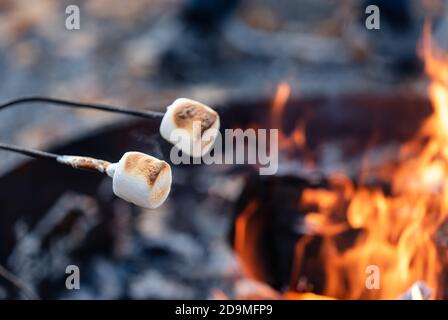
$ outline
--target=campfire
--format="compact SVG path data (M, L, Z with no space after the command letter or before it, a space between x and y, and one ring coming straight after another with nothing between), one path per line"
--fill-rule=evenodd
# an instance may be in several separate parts
M443 287L446 280L444 250L447 245L445 213L448 209L445 180L448 154L448 90L448 75L444 73L448 58L433 43L427 26L421 51L431 83L429 87L430 109L424 100L411 95L383 98L373 95L293 100L288 83L280 83L268 113L259 111L266 101L232 103L217 110L224 128L265 127L280 128L279 139L280 163L277 175L263 177L253 173L250 166L235 166L245 178L241 195L235 190L234 168L206 166L173 166L173 189L166 205L150 213L113 197L111 190L119 197L142 207L152 207L154 203L142 203L131 194L123 194L114 184L136 183L119 170L127 151L140 150L152 155L168 155L171 145L158 124L144 120L95 133L89 137L58 149L51 155L86 154L103 159L123 159L115 164L99 162L112 168L98 168L114 178L76 172L50 162L31 162L5 176L0 191L18 195L25 184L32 190L29 201L19 201L13 197L2 199L3 221L0 225L7 240L0 245L1 260L42 297L65 297L60 285L61 281L31 270L31 265L62 275L65 261L74 261L93 274L99 270L115 281L115 294L106 298L177 297L210 297L204 287L216 298L324 299L434 299L447 297ZM234 267L224 248L216 254L217 247L209 238L220 238L229 231L209 227L225 225L222 221L236 205L237 214L233 221L233 248L240 260L242 277L229 272ZM167 225L146 226L152 231L145 235L139 222L148 216L162 218L169 217ZM86 284L99 292L109 292L105 282L97 282L92 277ZM75 167L77 158L63 156L58 160ZM26 235L19 233L25 222L32 226ZM8 284L13 297L21 288ZM33 244L41 254L28 250L28 242ZM41 189L37 183L48 180L47 188ZM124 258L128 264L115 263ZM200 254L203 247L210 255ZM212 281L201 278L207 273ZM192 247L184 251L185 243ZM31 264L18 263L30 260Z
M290 166L292 162L301 165L297 170L304 179L295 179L297 194L283 197L296 199L295 212L289 213L286 224L292 224L297 233L297 237L283 237L283 243L274 244L279 256L291 256L286 260L287 268L279 266L280 261L266 261L265 251L274 245L260 240L273 230L279 231L282 227L266 226L261 211L265 211L266 201L258 195L245 202L244 208L237 216L235 224L234 246L242 262L246 277L269 284L279 290L269 298L304 299L434 299L446 297L444 285L446 266L443 250L448 208L448 85L448 55L442 52L432 41L429 23L425 27L420 51L430 83L428 93L432 107L432 113L409 140L402 143L392 152L382 153L374 136L370 141L366 151L359 159L359 170L352 172L337 169L322 172L318 157L307 145L307 128L306 117L295 125L295 129L287 132L282 125L285 116L284 109L290 94L289 86L285 83L279 85L272 107L272 126L281 129L280 146L284 166ZM287 215L280 209L271 208L271 215ZM250 297L266 297L261 290L255 291ZM273 270L280 270L286 274L272 276ZM285 184L280 177L273 183ZM383 155L380 159L373 157L374 153ZM273 221L280 221L278 216Z
M280 1L206 0L184 1L142 0L123 8L119 1L74 1L68 5L49 0L40 0L39 10L23 1L7 0L0 8L3 29L0 33L2 81L0 88L0 156L0 299L165 299L380 300L384 299L423 300L448 299L448 105L448 48L434 39L446 37L448 26L448 5L441 1L356 1L292 0Z

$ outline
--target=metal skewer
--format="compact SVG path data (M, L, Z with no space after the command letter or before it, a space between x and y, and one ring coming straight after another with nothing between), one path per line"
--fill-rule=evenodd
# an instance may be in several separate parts
M196 158L201 157L212 147L218 133L220 125L220 121L218 113L208 106L199 102L185 98L179 98L166 108L166 112L146 111L131 110L123 107L88 103L84 103L38 96L15 99L0 105L0 111L10 107L28 103L46 103L61 106L75 108L86 108L109 112L122 114L160 121L160 126L159 130L161 136L166 140L180 149L186 154ZM183 142L178 142L177 134L182 134ZM201 138L206 135L209 141L205 142ZM175 137L173 139L173 133L178 130ZM198 124L195 128L194 123ZM194 132L196 128L197 134Z
M36 158L52 160L76 169L83 169L100 172L106 174L112 179L113 191L115 195L129 202L145 208L156 208L165 202L170 192L172 180L171 168L168 163L146 154L139 152L126 152L117 163L113 163L99 159L81 156L61 155L4 143L0 143L0 149L18 153Z
M54 105L69 107L74 108L83 108L94 109L109 112L123 114L140 117L148 119L161 120L165 114L163 112L149 111L144 111L132 110L124 107L87 103L83 103L66 100L35 96L26 97L15 99L0 105L0 110L2 110L14 106L29 103L46 103Z
M26 148L10 144L0 143L0 149L10 151L21 154L29 156L34 158L50 160L54 160L62 164L70 166L76 169L81 169L100 172L105 173L106 169L111 163L106 161L89 157L77 156L72 156L62 155L51 153L29 148Z

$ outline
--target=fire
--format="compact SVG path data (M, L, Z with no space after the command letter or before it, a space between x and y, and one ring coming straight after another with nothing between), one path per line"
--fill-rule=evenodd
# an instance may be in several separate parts
M237 236L235 243L235 250L240 253L240 257L243 262L243 271L245 275L251 278L258 279L262 277L257 267L258 263L255 258L253 254L253 249L255 245L257 231L253 229L249 230L248 225L255 212L257 208L257 204L255 200L249 203L249 204L240 215L236 223L235 228L235 233Z
M272 128L282 129L282 120L286 104L289 98L291 93L291 89L289 83L283 82L278 85L277 89L272 105L272 110L271 114L272 120ZM298 122L294 131L290 135L286 135L284 131L279 130L279 139L280 147L283 151L294 149L302 149L306 147L305 125L305 121Z
M433 113L425 122L413 139L401 146L399 154L399 165L388 179L392 190L387 192L378 187L355 185L350 178L338 173L331 177L328 188L304 190L298 204L301 209L314 208L306 216L305 223L308 235L301 237L296 246L291 288L283 297L290 299L315 299L326 298L349 299L396 299L409 290L411 299L423 299L423 293L415 283L422 282L432 290L431 298L441 297L443 263L435 242L435 235L447 218L448 205L448 55L435 46L432 40L429 23L424 29L421 52L425 65L425 70L431 81L427 92L433 107ZM295 289L306 261L306 251L314 239L320 240L319 256L325 276L324 283L320 292L299 292ZM281 117L290 93L289 85L281 83L274 100L272 115L274 124L281 129ZM281 134L280 144L287 148L304 148L306 144L305 125L301 123L291 135ZM236 239L237 243L236 251L240 254L245 254L241 243L241 231L237 228L247 220L247 214L243 214L237 221ZM379 288L370 288L368 283L372 266L379 270ZM341 245L341 235L349 231L357 233L349 245ZM257 266L252 264L249 269L256 270ZM248 232L246 223L244 233Z
M277 89L272 106L272 113L274 125L274 127L280 128L282 127L281 123L281 119L283 114L284 109L289 98L291 93L291 89L288 83L284 82L283 82L278 85Z

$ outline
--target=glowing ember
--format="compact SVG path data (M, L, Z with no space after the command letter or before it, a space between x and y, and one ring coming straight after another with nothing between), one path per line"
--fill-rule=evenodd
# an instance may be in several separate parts
M320 238L319 257L324 273L324 285L321 292L303 293L296 291L297 283L291 283L292 290L282 296L288 299L318 299L330 297L340 299L396 299L409 290L411 299L427 298L415 283L423 282L431 289L430 298L441 297L442 261L433 238L448 216L448 56L435 47L431 40L430 25L425 25L421 53L425 63L425 69L432 81L427 92L434 108L433 113L425 122L415 137L400 148L398 167L388 179L392 191L386 194L382 189L363 186L354 186L351 179L338 174L330 178L330 189L305 189L299 200L299 207L308 212L305 223L308 235L301 238L296 245L292 279L300 279L307 249L313 239ZM249 261L247 247L241 244L250 236L247 221L257 204L253 202L238 219L236 227L236 250L245 262ZM279 86L274 102L272 114L274 125L281 128L281 115L290 93L289 87L284 83ZM282 134L280 142L284 149L305 147L305 126L301 123L291 135ZM379 270L379 288L369 288L366 282L370 272L369 265ZM341 245L341 234L348 230L357 230L356 239L348 246ZM249 276L258 270L253 258L247 266Z

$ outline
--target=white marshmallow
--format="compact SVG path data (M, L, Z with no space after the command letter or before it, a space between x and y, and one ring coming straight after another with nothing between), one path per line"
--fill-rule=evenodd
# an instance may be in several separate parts
M126 152L118 163L111 164L106 170L107 174L113 178L113 191L118 197L142 207L147 208L155 208L161 205L166 199L170 191L172 180L171 168L166 162L140 152Z
M218 113L211 108L199 102L185 98L179 98L173 102L170 106L168 106L160 125L160 133L163 138L171 143L188 155L196 158L205 155L212 147L217 135L219 134L220 121Z

